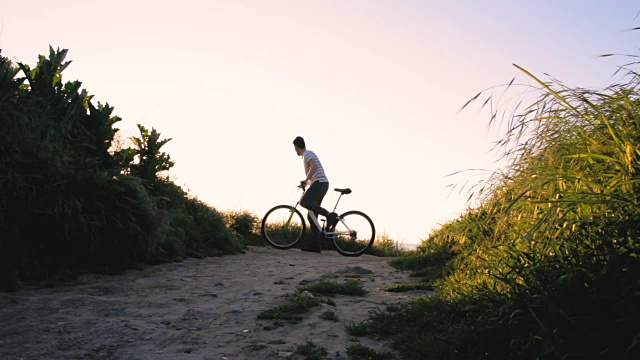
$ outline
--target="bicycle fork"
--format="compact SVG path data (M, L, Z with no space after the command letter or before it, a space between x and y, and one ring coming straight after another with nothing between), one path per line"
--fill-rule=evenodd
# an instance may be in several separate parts
M294 206L292 209L291 207L289 211L290 213L290 214L284 225L285 228L288 228L290 224L294 214L295 214L296 209Z

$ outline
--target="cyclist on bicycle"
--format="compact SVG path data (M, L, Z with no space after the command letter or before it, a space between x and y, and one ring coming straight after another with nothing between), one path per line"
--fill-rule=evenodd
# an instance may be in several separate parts
M300 205L314 213L322 215L327 218L326 228L329 228L336 220L337 214L333 212L330 213L325 209L321 207L321 203L329 188L329 182L319 159L312 151L306 149L305 140L298 135L293 142L296 153L303 158L304 167L306 175L306 179L301 181L299 187L304 190L308 185L310 186L300 201ZM307 217L309 220L315 242L310 246L301 248L304 251L321 252L321 242L319 230L313 226L314 222L311 218L312 214L310 212Z

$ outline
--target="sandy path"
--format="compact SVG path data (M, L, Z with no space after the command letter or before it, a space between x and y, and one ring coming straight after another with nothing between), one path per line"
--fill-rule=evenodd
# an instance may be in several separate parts
M345 323L363 321L371 309L382 308L383 304L404 301L424 293L391 293L382 291L386 286L409 281L408 273L397 271L388 265L388 259L369 256L348 259L332 251L315 254L292 250L282 251L266 247L250 247L246 254L201 260L191 259L181 262L149 267L142 271L132 270L117 276L86 276L72 284L46 289L28 289L12 294L0 294L0 359L271 359L283 359L282 353L309 340L327 349L330 359L345 359L345 349L350 340L345 331ZM315 279L348 267L359 266L374 272L360 277L370 294L362 298L345 296L335 297L336 306L323 305L305 316L302 323L284 326L273 330L264 330L271 321L257 320L257 314L285 302L282 295L295 292L302 280ZM334 311L339 318L338 322L323 320L318 316L327 309ZM359 339L363 343L375 348L384 348L386 344L367 339Z

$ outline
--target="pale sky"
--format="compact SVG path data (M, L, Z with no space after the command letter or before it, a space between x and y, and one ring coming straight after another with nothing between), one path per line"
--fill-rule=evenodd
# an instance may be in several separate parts
M478 181L477 172L446 176L467 169L496 169L496 155L489 152L500 131L488 129L489 112L473 107L458 113L463 104L481 90L508 83L518 72L513 62L544 78L545 72L573 87L600 87L608 85L622 58L597 58L604 53L637 54L640 31L626 31L640 25L638 1L571 0L363 1L188 0L178 1L127 0L95 1L84 0L46 1L5 1L0 8L0 48L5 57L35 66L38 54L48 54L48 45L69 49L68 59L73 61L62 76L65 81L80 80L95 100L114 106L125 136L135 135L135 123L155 128L171 140L163 149L177 162L170 176L193 195L220 210L246 210L260 217L275 204L294 204L299 195L295 185L305 177L302 162L293 149L292 141L299 134L320 158L332 187L350 187L354 192L341 200L339 211L358 209L370 215L378 231L406 244L416 244L443 223L458 217L466 208L467 193L451 193L447 185ZM332 210L338 194L330 190L322 204ZM518 75L519 83L528 83L526 77Z

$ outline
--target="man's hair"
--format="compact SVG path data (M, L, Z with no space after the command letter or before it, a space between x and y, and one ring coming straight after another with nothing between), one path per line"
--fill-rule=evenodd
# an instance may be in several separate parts
M299 148L304 149L306 149L305 142L303 138L299 136L294 139L293 144Z

